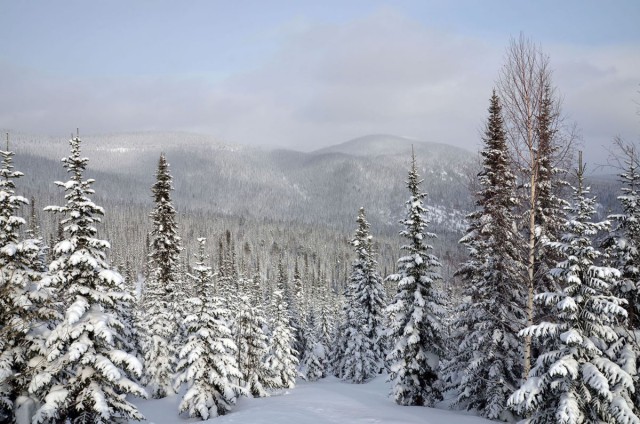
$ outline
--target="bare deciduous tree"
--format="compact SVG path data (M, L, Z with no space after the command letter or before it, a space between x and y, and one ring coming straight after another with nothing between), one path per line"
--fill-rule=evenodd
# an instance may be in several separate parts
M542 211L544 203L549 204L549 199L545 196L554 196L559 187L560 175L558 171L569 158L570 147L576 138L575 129L565 127L561 112L561 101L552 83L552 72L550 68L548 56L544 54L538 46L521 34L518 39L512 39L506 51L506 57L497 84L502 103L508 137L512 147L512 154L520 180L523 216L526 221L523 230L527 242L524 253L527 273L523 278L527 288L527 297L524 306L527 320L524 326L533 325L535 319L533 298L542 284L543 276L539 264L541 241L549 238L549 234L544 234L551 222L545 222L545 215ZM523 379L528 376L531 364L531 338L526 336L523 348Z

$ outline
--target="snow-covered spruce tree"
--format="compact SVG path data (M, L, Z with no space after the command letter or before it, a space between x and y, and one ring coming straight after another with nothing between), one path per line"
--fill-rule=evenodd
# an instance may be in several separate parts
M329 354L330 360L330 367L333 375L339 378L343 378L344 374L344 366L346 358L346 350L349 343L349 328L354 328L356 324L356 310L350 307L353 303L352 299L353 295L352 285L348 283L345 287L342 298L341 310L339 315L338 320L333 336L333 345Z
M377 263L374 256L372 239L365 213L364 208L360 208L357 220L358 226L354 237L351 242L355 249L357 255L352 265L349 285L350 293L347 316L352 317L348 321L349 325L346 329L345 340L347 341L342 368L342 378L355 383L364 383L376 376L383 369L384 353L382 340L385 302L385 294L382 280L377 270Z
M549 270L555 266L558 258L557 254L551 249L546 248L549 242L554 242L560 239L562 232L562 226L565 220L565 210L569 203L560 196L568 184L564 179L565 171L558 166L561 147L558 140L559 106L554 98L554 93L548 82L543 90L539 113L537 117L536 134L538 140L538 155L537 182L537 209L535 215L535 230L537 238L535 264L535 278L537 282L536 292L550 291L555 290L554 281L550 276ZM537 312L538 317L546 315L547 311L539 308Z
M171 344L179 349L180 346L184 345L187 337L187 329L182 324L189 313L188 299L193 298L193 293L190 280L186 275L188 274L188 267L186 263L181 261L178 264L176 268L176 279L173 286L174 288L172 293L174 316L177 323L176 329Z
M315 315L313 311L309 311L306 318L305 333L306 347L300 362L299 373L302 378L308 381L316 381L322 378L326 377L326 346L319 341L317 336L318 330L315 320Z
M48 264L46 260L48 247L47 247L42 234L36 209L36 201L35 197L31 196L29 205L30 209L30 217L28 223L28 228L25 233L27 239L37 240L40 250L37 259L34 264L34 269L41 272L46 272Z
M187 384L188 388L179 406L179 412L188 412L190 417L198 417L204 420L225 414L230 411L238 396L246 394L244 390L234 382L243 377L238 369L235 357L236 349L227 321L229 313L221 299L213 294L214 290L211 267L207 265L208 257L205 252L206 239L199 238L200 247L191 277L197 296L189 299L190 312L185 319L184 325L188 333L187 340L179 355L180 359L177 368L179 374L176 381L176 389L182 384Z
M42 237L40 226L37 214L36 205L36 199L32 195L29 202L30 210L28 224L28 228L26 231L29 238L36 239L41 239Z
M616 330L620 336L618 340L611 348L612 354L619 358L617 362L634 377L636 414L640 414L640 335L640 181L640 164L637 150L634 145L627 145L620 139L616 139L615 143L622 156L620 165L623 170L619 177L622 185L621 194L618 199L622 207L622 212L608 217L614 224L613 231L604 243L607 255L607 264L621 271L621 277L616 283L613 289L614 294L624 299L628 302L625 307L628 318L624 325L618 326Z
M263 306L264 304L264 297L262 289L262 278L260 272L259 263L255 271L248 288L247 293L251 306L260 306L264 310Z
M272 328L271 341L269 355L267 359L267 367L272 371L272 377L269 386L276 389L285 388L294 388L296 380L298 362L297 353L293 347L293 336L289 318L287 301L286 303L281 289L279 288L273 292L272 297L271 311L272 317Z
M141 352L138 328L136 315L139 308L138 300L136 295L135 282L131 273L126 271L126 266L121 266L122 271L124 288L128 296L117 302L115 306L119 321L123 324L123 329L121 333L121 337L117 340L116 345L119 349L127 351L139 358Z
M236 297L238 294L238 274L235 262L235 249L231 232L227 230L224 238L220 240L219 247L218 291L218 294L227 305L231 312L233 312L236 304Z
M305 330L302 325L305 321L304 308L304 295L303 284L299 269L297 257L294 266L294 271L291 283L291 297L288 301L290 305L290 322L293 330L294 340L293 346L300 355L304 352L306 343L305 337Z
M111 423L117 420L138 419L144 418L125 397L128 393L146 398L145 390L131 380L130 376L140 376L142 364L130 354L116 348L116 341L121 335L123 324L119 321L115 306L129 297L124 287L122 277L110 268L106 261L106 253L110 246L108 242L97 238L96 225L105 212L90 200L92 179L82 179L88 160L80 156L80 140L77 136L70 141L71 155L62 160L66 169L71 175L68 182L55 182L66 191L66 206L48 206L45 210L63 214L64 239L54 246L56 259L49 265L49 275L45 277L46 283L57 290L57 296L63 307L64 317L52 331L45 344L48 350L46 371L34 378L30 388L33 393L43 389L44 402L35 415L34 423L70 421L74 422Z
M292 296L289 280L287 265L286 266L284 254L281 254L278 259L275 286L272 291L276 290L281 290L284 299L287 303L289 305ZM291 325L290 307L288 305L288 310L290 325Z
M0 171L0 422L12 422L22 413L18 410L27 404L34 405L36 401L27 391L30 381L37 370L29 365L30 360L39 354L47 332L46 321L54 319L56 314L52 307L50 290L40 284L43 252L41 241L35 238L36 233L27 231L28 239L21 239L20 232L25 223L24 219L16 215L20 208L27 203L26 199L15 194L15 180L24 174L13 169L12 160L14 153L8 150L0 152L2 159Z
M462 299L454 325L455 351L445 367L449 387L457 390L456 405L476 410L485 418L509 420L511 415L506 405L507 399L519 385L522 372L522 342L517 334L525 320L524 307L526 294L517 277L525 271L518 256L521 243L512 212L515 205L515 177L510 170L508 148L502 121L499 99L494 91L490 101L489 115L484 134L481 155L483 159L483 170L478 174L480 190L477 194L477 210L467 216L469 226L465 235L459 242L466 246L470 257L456 273L462 277L464 284Z
M145 301L145 376L144 381L149 387L153 398L161 398L173 394L172 381L174 372L175 348L171 343L175 336L177 329L174 293L178 278L177 273L181 248L181 241L177 233L176 214L170 195L172 189L172 177L169 172L169 166L163 153L161 154L156 175L156 181L152 187L153 196L155 207L151 214L153 228L151 233L150 274L146 282Z
M318 341L324 346L326 351L328 352L334 330L334 318L330 302L332 301L330 300L328 282L321 278L318 278L318 298L319 304L317 307L317 329Z
M606 354L609 346L619 338L614 327L625 318L624 300L612 294L612 287L620 275L619 270L595 265L601 254L592 244L593 237L600 231L607 229L608 221L596 223L590 221L594 213L595 198L587 198L589 190L583 186L584 168L581 162L577 172L578 181L564 228L562 239L549 245L561 255L562 259L551 272L561 289L557 291L541 293L536 296L536 302L552 307L553 322L544 322L528 327L521 331L522 336L531 336L539 342L541 351L529 378L510 398L508 403L517 413L528 418L526 422L567 424L572 423L640 423L640 419L634 414L630 394L634 391L632 377Z
M408 254L398 259L398 273L386 277L398 283L398 292L386 311L394 317L389 325L390 347L388 358L390 363L389 380L392 384L392 393L397 404L431 406L441 399L441 384L438 373L440 360L443 356L442 320L444 313L444 299L437 285L442 280L439 270L440 264L436 256L431 253L432 246L426 243L429 238L434 238L435 234L426 232L428 221L423 203L426 194L420 192L421 179L417 171L415 157L412 153L412 162L407 181L410 197L406 204L407 210L405 219L401 221L405 228L399 234L408 241L402 248Z
M237 362L242 377L242 381L247 391L254 397L264 397L269 395L266 389L270 387L272 377L271 372L266 363L266 358L269 351L269 342L264 330L267 326L262 306L259 304L253 305L248 295L239 296L238 312L234 324L234 334L237 346Z

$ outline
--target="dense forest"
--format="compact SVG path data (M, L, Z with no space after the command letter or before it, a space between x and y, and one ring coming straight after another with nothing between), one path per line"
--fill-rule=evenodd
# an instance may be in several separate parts
M547 55L524 37L511 42L493 92L488 87L488 106L479 155L436 143L422 143L391 136L370 136L310 153L226 146L206 137L179 133L97 137L88 142L76 132L66 146L52 139L8 133L0 175L0 421L24 423L107 423L143 419L131 398L164 398L186 388L176 414L206 419L231 412L239 396L266 397L275 390L295 387L298 377L313 382L331 374L356 385L386 372L392 397L400 405L432 406L448 395L455 406L494 420L539 423L640 423L640 299L639 156L633 144L619 139L612 143L618 165L616 178L588 176L572 126L566 124Z

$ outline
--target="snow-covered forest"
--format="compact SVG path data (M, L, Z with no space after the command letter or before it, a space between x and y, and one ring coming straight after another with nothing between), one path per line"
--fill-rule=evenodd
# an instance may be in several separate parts
M275 398L271 404L252 402L242 413L264 406L267 418L288 422L275 408L288 408L287 402L299 402L321 415L311 396L296 395L297 386L341 403L345 385L359 385L350 396L360 402L382 403L383 421L405 413L405 422L414 422L410 405L466 412L436 411L429 419L456 422L482 422L469 414L497 422L640 424L640 157L634 143L616 138L612 148L618 165L616 181L604 184L595 197L573 126L567 124L547 54L523 36L511 41L493 87L487 87L487 109L478 156L418 142L396 162L378 137L338 146L310 156L284 151L224 157L235 162L218 176L229 185L212 200L212 181L202 177L209 163L187 151L158 151L151 135L140 135L140 159L128 165L136 171L122 180L113 177L121 152L107 140L84 157L85 138L74 133L63 153L50 143L18 142L8 132L0 172L0 423L108 423L144 420L155 399L170 399L173 410L161 409L167 423L190 419L208 420L234 413L241 398ZM251 167L261 159L290 165L289 181L271 168ZM52 193L40 177L65 174ZM333 180L313 180L330 163ZM47 155L64 156L55 172ZM198 186L179 181L174 175L194 178ZM348 423L354 412L331 416ZM111 182L99 193L100 175ZM224 147L200 151L223 155ZM241 175L243 183L234 183L230 174ZM288 207L296 219L284 220ZM341 198L352 192L357 200ZM377 156L388 166L376 165Z

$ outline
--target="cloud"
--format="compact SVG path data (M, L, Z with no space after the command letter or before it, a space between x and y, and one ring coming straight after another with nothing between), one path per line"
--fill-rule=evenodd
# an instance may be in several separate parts
M46 75L14 68L5 63L0 69L0 89L4 98L0 105L0 126L33 133L66 134L69 128L82 127L89 133L166 129L187 127L206 118L204 106L207 102L209 88L206 83L196 80L165 78L70 78Z
M20 69L5 60L0 69L0 92L4 93L0 107L0 126L27 132L65 134L78 125L88 133L115 132L138 130L185 130L211 133L228 142L244 144L269 144L308 150L367 134L386 133L410 136L418 139L444 142L472 149L477 148L479 131L484 122L490 94L502 63L505 47L479 37L463 36L430 28L391 9L382 9L373 14L343 24L298 24L283 28L278 34L279 48L259 66L223 79L210 80L204 77L151 77L73 78ZM639 59L636 46L579 47L559 44L542 47L550 54L555 80L565 100L565 111L582 129L587 149L597 150L602 143L615 134L636 135L638 118L632 99L637 98Z
M285 143L292 139L300 149L340 142L350 138L372 133L388 133L408 135L421 139L450 142L469 146L473 145L492 85L493 73L487 71L489 63L496 63L496 53L479 41L430 30L407 18L389 11L382 11L366 18L344 25L326 25L312 27L290 39L273 59L262 68L229 81L226 94L231 97L240 92L245 96L256 96L270 113L261 108L249 121L263 128L262 136L268 141ZM273 113L273 125L265 121ZM471 130L466 132L460 131L461 126Z

